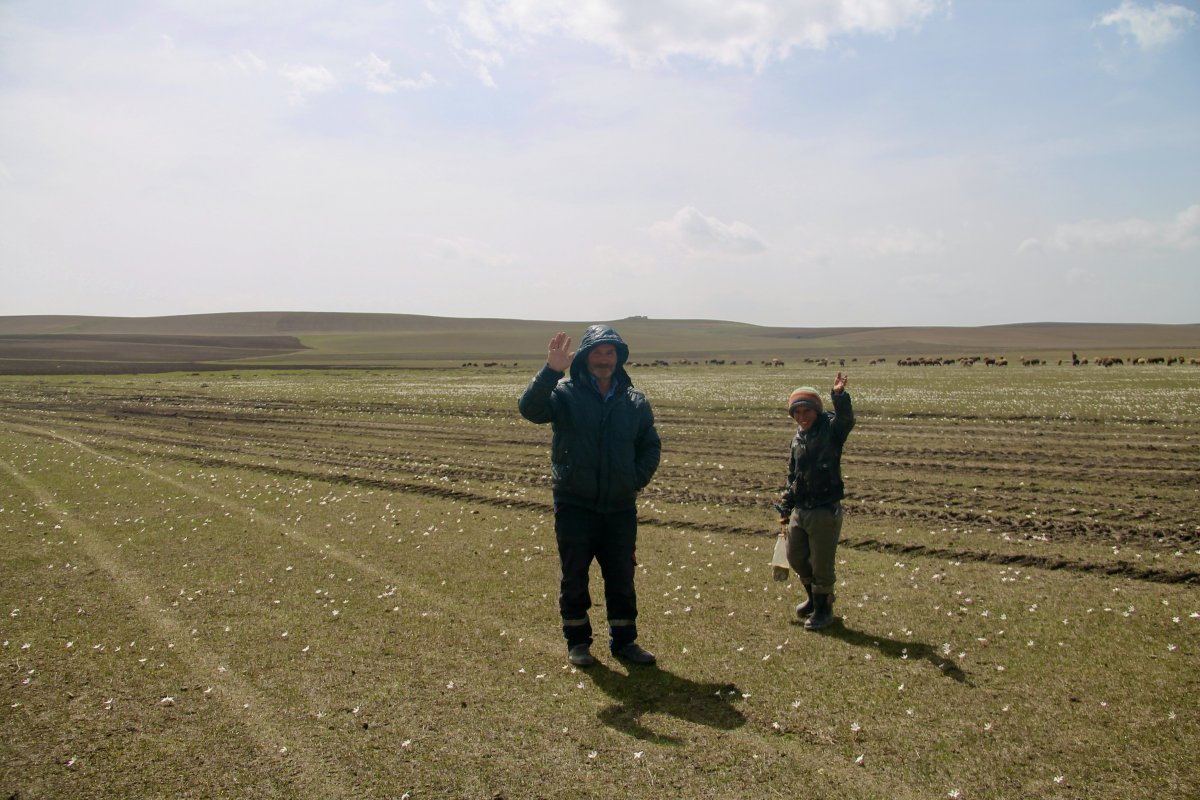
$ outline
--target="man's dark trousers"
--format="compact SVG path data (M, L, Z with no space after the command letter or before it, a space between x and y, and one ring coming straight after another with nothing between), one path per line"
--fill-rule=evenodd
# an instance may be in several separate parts
M636 509L605 513L596 512L569 504L555 504L555 527L561 570L559 602L564 634L568 648L581 644L592 644L592 631L588 611L592 604L589 588L589 570L593 558L599 563L604 584L606 610L609 624L610 648L617 649L637 638L636 619L637 614L634 581L637 516Z

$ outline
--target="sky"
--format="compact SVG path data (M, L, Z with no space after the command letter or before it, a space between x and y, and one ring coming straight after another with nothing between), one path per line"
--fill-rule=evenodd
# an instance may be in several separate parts
M71 314L138 317L240 311L377 312L547 320L720 319L772 326L985 325L1040 321L1200 323L1200 0L393 0L0 0L0 315Z

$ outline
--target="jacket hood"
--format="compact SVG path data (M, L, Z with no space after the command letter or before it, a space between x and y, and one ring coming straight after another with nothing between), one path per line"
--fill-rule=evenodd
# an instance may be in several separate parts
M589 327L584 333L579 346L573 358L570 368L571 377L575 380L582 380L587 374L587 357L589 352L600 344L611 344L615 347L618 359L615 374L625 386L633 385L624 367L629 355L628 346L616 331L610 326L597 324Z

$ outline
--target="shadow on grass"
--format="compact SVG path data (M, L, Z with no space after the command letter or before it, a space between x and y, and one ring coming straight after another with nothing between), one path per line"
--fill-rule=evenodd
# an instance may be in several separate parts
M876 649L883 655L891 658L926 661L933 665L944 675L968 686L973 686L965 673L952 658L940 654L937 649L928 644L909 641L900 641L846 627L840 617L834 624L818 633L839 639L855 646ZM802 626L803 622L793 620L792 625Z
M599 712L601 722L633 737L659 744L684 744L680 739L657 733L644 725L641 719L644 714L663 714L700 725L729 731L746 723L746 717L731 704L743 694L734 684L700 683L676 675L656 667L630 667L628 674L614 670L602 663L598 662L585 672L594 684L618 703Z

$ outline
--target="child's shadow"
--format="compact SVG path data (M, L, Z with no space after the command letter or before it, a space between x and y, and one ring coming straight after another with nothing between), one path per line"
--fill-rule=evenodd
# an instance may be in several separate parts
M631 667L628 674L616 671L600 662L585 671L594 684L618 703L599 712L599 719L608 726L637 738L660 744L683 744L679 739L652 731L641 722L642 715L653 713L665 714L697 724L729 731L746 723L746 717L731 704L742 699L742 693L734 684L698 683L657 668Z
M966 685L973 686L965 673L951 657L942 654L934 647L925 643L907 641L900 641L848 628L839 619L835 624L822 631L826 635L836 638L856 646L876 649L883 655L891 658L913 660L924 660L936 667L946 676ZM802 622L793 622L794 625L802 625Z

